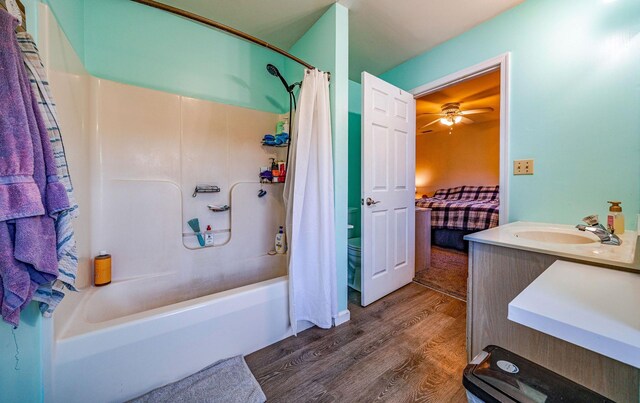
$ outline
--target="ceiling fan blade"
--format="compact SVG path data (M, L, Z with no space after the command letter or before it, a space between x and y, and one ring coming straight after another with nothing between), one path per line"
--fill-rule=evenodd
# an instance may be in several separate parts
M423 116L428 116L426 115L433 116L446 116L446 114L442 113L422 113L417 115L418 117Z
M460 111L460 115L466 115L477 114L493 112L495 110L494 109L490 107L485 107L487 108L481 108L469 110Z
M422 130L423 129L440 121L440 119L439 118L429 123L418 128L418 130Z
M461 117L461 123L468 124L472 124L476 123L474 121L470 119L465 117Z

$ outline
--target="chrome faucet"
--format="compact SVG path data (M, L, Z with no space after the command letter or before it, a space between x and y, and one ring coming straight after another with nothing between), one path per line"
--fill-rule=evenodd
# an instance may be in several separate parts
M596 235L600 240L601 244L613 245L618 246L622 244L622 240L618 236L611 232L601 224L597 220L597 216L588 216L583 219L583 221L590 225L579 224L575 227L581 231L587 231L592 233Z

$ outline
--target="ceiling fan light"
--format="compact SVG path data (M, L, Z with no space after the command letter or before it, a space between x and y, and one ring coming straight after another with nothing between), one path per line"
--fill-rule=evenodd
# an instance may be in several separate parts
M453 125L455 123L449 118L444 117L440 119L440 121L441 123L446 125L449 126Z
M454 119L454 123L460 123L462 119L462 116L456 116Z

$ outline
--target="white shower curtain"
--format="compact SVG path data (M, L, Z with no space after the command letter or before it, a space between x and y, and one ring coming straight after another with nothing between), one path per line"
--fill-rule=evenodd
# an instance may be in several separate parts
M286 214L286 228L288 240L289 304L290 319L293 332L297 335L298 321L306 320L322 328L330 328L337 311L336 266L334 214L333 163L328 74L315 70L306 70L299 97L299 105L294 118L289 159L289 166L284 191Z

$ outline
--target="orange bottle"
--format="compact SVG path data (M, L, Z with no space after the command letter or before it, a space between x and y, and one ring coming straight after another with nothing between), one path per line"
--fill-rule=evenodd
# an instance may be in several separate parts
M94 286L103 286L109 284L111 281L111 255L109 255L107 251L100 251L98 256L94 257Z

